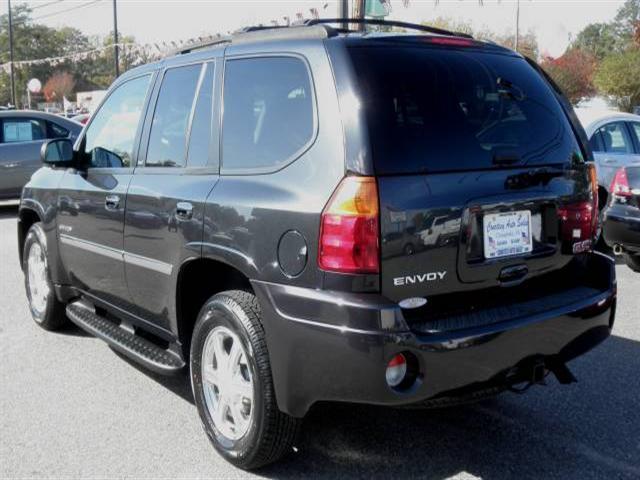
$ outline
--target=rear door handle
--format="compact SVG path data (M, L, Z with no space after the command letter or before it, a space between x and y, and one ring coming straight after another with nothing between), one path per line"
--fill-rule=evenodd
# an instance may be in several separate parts
M108 210L114 210L118 209L120 200L120 197L117 195L107 195L105 199L105 208Z
M611 158L604 158L603 161L603 163L610 164L616 163L616 160Z
M176 208L176 215L179 219L186 220L191 219L193 214L193 205L188 202L178 202Z

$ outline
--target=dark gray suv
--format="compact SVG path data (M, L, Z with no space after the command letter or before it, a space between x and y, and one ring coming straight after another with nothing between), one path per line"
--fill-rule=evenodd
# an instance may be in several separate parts
M153 371L169 374L189 369L195 400L205 430L220 454L241 468L257 468L292 450L301 419L316 402L327 401L432 407L472 401L510 389L524 390L553 372L562 384L575 381L566 364L610 336L617 295L612 261L592 251L597 218L597 184L586 139L567 101L535 65L512 51L450 32L401 23L369 22L419 31L415 33L350 32L337 21L314 21L288 28L256 28L133 70L118 79L74 146L67 140L51 140L42 151L44 164L23 190L17 234L32 318L46 330L61 327L68 319Z

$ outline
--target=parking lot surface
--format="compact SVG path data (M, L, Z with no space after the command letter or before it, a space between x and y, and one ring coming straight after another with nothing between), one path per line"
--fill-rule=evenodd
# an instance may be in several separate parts
M569 365L580 383L563 387L549 377L548 386L533 388L523 395L508 393L480 404L443 410L411 411L352 405L317 405L307 417L297 451L280 463L252 474L235 469L215 453L201 428L186 375L166 378L144 371L110 349L107 345L72 326L57 334L38 329L29 316L17 254L15 227L17 208L0 207L0 478L240 478L256 476L275 478L324 477L397 478L412 477L435 478L640 478L640 276L621 264L617 266L619 295L617 320L612 337L599 347Z

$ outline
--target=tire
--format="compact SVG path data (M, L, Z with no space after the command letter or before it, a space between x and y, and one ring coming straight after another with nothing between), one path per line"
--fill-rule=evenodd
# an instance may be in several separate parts
M51 279L49 266L45 232L40 223L35 223L30 228L26 237L23 249L23 267L26 293L33 320L43 329L53 331L64 327L68 322L65 311L65 305L57 299Z
M640 272L640 254L635 254L625 253L624 255L625 261L628 267L631 269L636 272Z
M197 408L205 431L216 450L227 460L238 467L247 470L258 468L276 461L292 450L301 421L280 411L277 406L269 359L258 301L253 294L243 291L226 291L211 297L200 311L193 333L190 356L191 383ZM238 357L237 366L226 371L224 365L235 364L231 359ZM242 348L242 352L238 354L235 347L237 341ZM248 391L252 391L252 401L243 395ZM236 385L241 385L242 393L238 394ZM234 386L227 388L224 382L229 382ZM228 376L225 371L237 372ZM203 380L205 368L209 372ZM243 399L233 402L231 397ZM247 390L248 383L253 387ZM233 393L223 394L226 390Z

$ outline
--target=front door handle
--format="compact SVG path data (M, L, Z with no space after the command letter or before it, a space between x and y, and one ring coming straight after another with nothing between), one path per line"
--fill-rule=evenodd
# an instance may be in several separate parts
M193 212L193 205L188 202L178 202L176 208L176 215L179 219L183 220L187 220L192 218Z
M107 195L105 199L105 208L108 210L117 210L119 206L120 198L118 195Z

